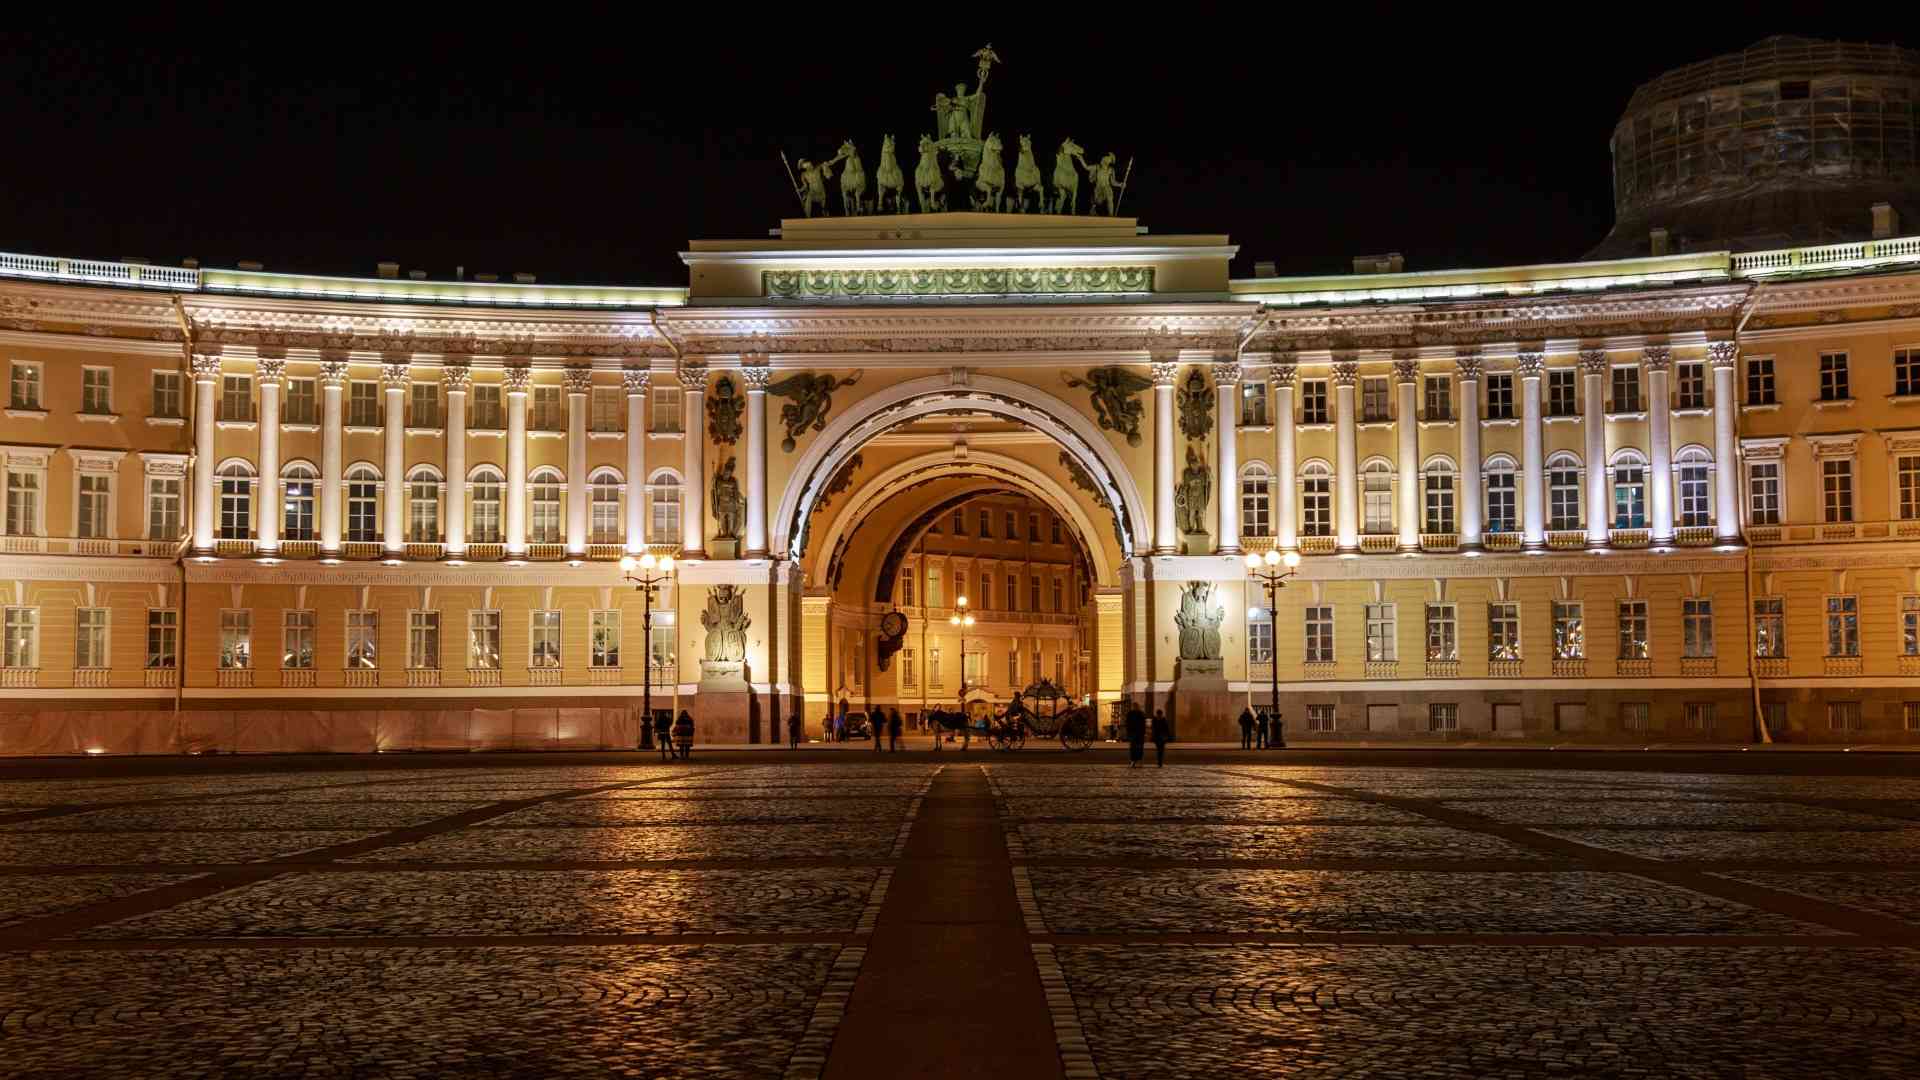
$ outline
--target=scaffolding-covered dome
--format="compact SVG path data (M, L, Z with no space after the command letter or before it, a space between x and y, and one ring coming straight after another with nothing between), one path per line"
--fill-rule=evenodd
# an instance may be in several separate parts
M1667 229L1673 250L1749 250L1859 240L1873 235L1872 205L1887 202L1910 228L1920 225L1920 162L1916 158L1916 107L1920 100L1920 52L1888 45L1850 44L1783 36L1764 39L1747 49L1676 69L1639 86L1611 137L1616 225L1590 258L1617 258L1649 253L1651 230Z

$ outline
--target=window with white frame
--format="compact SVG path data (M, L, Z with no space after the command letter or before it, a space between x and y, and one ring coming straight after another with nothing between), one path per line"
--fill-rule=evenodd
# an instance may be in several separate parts
M1498 602L1488 604L1488 656L1490 660L1519 660L1521 656L1519 604L1510 602Z
M1301 424L1325 424L1330 422L1328 407L1328 384L1325 379L1300 380Z
M1585 658L1584 609L1583 603L1576 601L1555 601L1552 605L1554 655L1556 659L1581 659Z
M410 385L410 403L409 426L420 428L436 428L441 426L441 408L440 385L429 382L415 382Z
M1031 654L1031 666L1030 670L1036 682L1040 680L1043 676L1043 656L1041 651L1036 648Z
M535 610L530 613L530 643L529 666L533 668L551 669L561 667L561 612L557 610Z
M42 410L42 367L38 362L12 361L10 373L10 408L22 410Z
M1841 401L1851 398L1848 364L1848 354L1844 352L1822 352L1820 356L1820 401Z
M1613 527L1617 529L1641 529L1646 527L1647 470L1644 459L1635 452L1625 452L1617 458L1612 468L1614 508Z
M1453 419L1452 396L1452 379L1447 375L1425 375L1423 379L1425 410L1425 419L1432 421L1444 421Z
M315 539L316 494L318 478L313 469L305 464L294 464L283 470L283 540L308 541Z
M901 569L898 579L899 587L899 603L903 606L915 606L915 567L909 566Z
M535 471L528 485L529 512L528 517L528 539L530 543L552 544L561 541L561 504L564 479L560 471L550 468L543 468Z
M590 483L590 513L589 542L595 544L616 544L622 541L621 491L620 476L610 469L604 469L594 474Z
M532 387L530 400L529 431L560 431L565 429L566 420L561 387L556 385L536 385Z
M1455 530L1455 476L1451 462L1437 461L1429 464L1423 474L1424 488L1424 532L1431 534L1452 534Z
M499 430L503 428L503 389L499 384L475 383L472 390L472 412L469 423L469 429L484 431Z
M472 474L470 487L471 525L468 536L469 542L495 544L503 542L502 510L503 506L503 476L491 467L483 467Z
M1704 527L1710 525L1712 516L1709 484L1712 467L1711 458L1704 449L1693 447L1682 451L1675 463L1675 470L1678 493L1679 525L1686 527Z
M1007 656L1008 686L1018 689L1022 686L1020 675L1021 657L1019 648L1017 645L1009 649Z
M957 508L952 511L951 528L954 536L967 536L964 512L964 508Z
M1547 415L1558 417L1570 417L1577 414L1576 395L1577 371L1572 368L1555 368L1546 371Z
M1753 600L1754 624L1754 655L1759 658L1779 658L1785 656L1784 611L1784 599L1780 597L1758 597Z
M1715 654L1715 640L1712 601L1706 598L1687 598L1682 600L1683 624L1683 658L1712 658Z
M1821 459L1821 468L1824 521L1828 523L1850 523L1854 516L1853 477L1853 460L1848 457L1827 457Z
M898 661L902 688L910 690L918 688L919 677L917 651L912 648L902 648Z
M1901 455L1896 460L1895 467L1897 491L1897 512L1900 519L1907 520L1920 518L1920 455Z
M1042 611L1041 578L1035 575L1030 578L1030 611L1037 612Z
M656 670L675 669L677 661L676 645L673 625L652 627L649 644L649 663Z
M1453 732L1458 730L1458 703L1430 703L1428 707L1429 730L1433 732Z
M624 431L625 397L623 389L619 387L596 387L590 390L590 430L599 433L619 433Z
M1619 718L1621 730L1629 732L1644 732L1650 730L1650 702L1624 702L1619 705Z
M930 687L939 688L944 686L942 664L942 649L938 646L931 646L928 651L928 683Z
M251 377L243 374L222 375L220 404L218 419L224 421L250 421L254 420Z
M349 470L346 482L346 540L350 542L371 542L378 539L378 500L381 484L379 473L370 466L362 464Z
M346 613L346 632L345 665L347 669L370 670L378 668L378 612L373 610L351 610Z
M1376 459L1367 463L1362 472L1363 531L1369 534L1389 534L1394 531L1393 514L1393 468L1384 460Z
M1054 577L1051 581L1051 588L1052 610L1056 613L1065 612L1064 597L1064 581L1058 577Z
M24 606L8 606L4 613L4 649L0 651L0 665L9 668L38 668L38 648L39 608Z
M79 669L103 669L110 666L108 647L109 609L93 607L76 608L76 623L74 668Z
M1261 615L1249 620L1248 629L1249 651L1249 663L1267 664L1272 662L1274 654L1274 627L1272 611L1261 608Z
M147 539L173 541L180 538L182 530L182 481L179 477L149 476L147 480Z
M1610 411L1618 413L1636 413L1644 410L1641 394L1640 367L1636 366L1616 366L1611 369L1612 406Z
M1827 626L1827 656L1842 658L1859 657L1858 606L1858 596L1830 596L1826 598Z
M1771 405L1777 403L1774 361L1772 357L1756 357L1747 359L1746 372L1746 404L1751 405Z
M927 606L944 606L944 596L942 568L937 566L928 566L925 571L926 577Z
M436 611L410 611L408 617L408 668L414 670L438 670L440 663L440 613Z
M1687 729L1696 732L1709 732L1715 729L1716 721L1716 709L1714 703L1686 703L1684 707L1685 724Z
M315 667L315 647L317 623L315 611L290 609L283 612L283 634L282 667L291 670L309 670Z
M101 472L80 472L77 478L76 536L83 539L109 538L111 531L112 497L112 474Z
M1452 603L1433 603L1426 606L1426 659L1431 662L1458 661L1457 606Z
M977 535L983 539L992 539L992 515L990 509L983 507L977 509Z
M497 610L471 610L469 615L468 657L466 666L475 670L498 670L501 665L501 613Z
M418 466L408 478L408 502L407 541L415 543L437 543L440 539L440 478L430 467Z
M381 394L379 384L371 380L354 380L349 383L348 392L346 426L368 428L379 427L381 423Z
M1649 628L1649 605L1645 599L1628 599L1618 602L1617 614L1618 660L1644 660L1650 657Z
M1391 662L1397 660L1397 628L1396 605L1389 603L1371 603L1365 605L1365 627L1366 657L1367 661Z
M1485 469L1485 511L1484 528L1487 533L1510 533L1518 530L1518 494L1516 469L1513 460L1501 455L1488 460Z
M1336 706L1330 703L1312 703L1305 706L1306 730L1310 733L1330 733L1336 730Z
M221 670L243 670L251 667L251 611L242 609L222 609L219 615L219 644L218 665Z
M681 486L677 476L665 471L655 474L648 486L649 514L649 542L655 544L671 544L679 542L681 526Z
M1241 409L1240 422L1242 426L1257 427L1268 426L1268 400L1267 383L1258 381L1244 382L1241 388Z
M1064 651L1057 649L1053 652L1054 666L1053 681L1056 686L1065 687L1065 656Z
M104 367L82 367L82 395L80 412L88 414L109 415L113 413L112 396L112 369Z
M956 569L954 576L954 592L958 600L969 600L967 588L968 582L967 573L962 569Z
M1705 364L1696 362L1675 364L1676 380L1676 398L1675 407L1679 409L1705 409L1707 404Z
M649 428L650 433L680 433L682 429L682 389L678 387L656 386L650 390L651 406L651 422Z
M621 612L616 610L596 610L590 614L590 666L599 669L613 669L621 667L621 643L622 623Z
M8 467L5 478L5 532L11 536L41 536L43 479L44 474L39 470L20 467Z
M1751 462L1749 466L1749 509L1752 525L1776 525L1780 523L1781 505L1781 464L1773 461Z
M178 611L173 609L149 609L147 621L145 667L149 669L174 669L177 665Z
M252 534L252 497L254 477L251 467L242 462L232 462L219 470L219 495L218 538L225 540L244 540Z
M1309 663L1331 663L1334 659L1334 608L1330 605L1311 605L1304 609L1304 660Z
M317 384L314 378L291 378L286 381L286 390L282 413L282 423L297 425L314 424L318 422Z
M1898 396L1911 396L1920 395L1920 348L1901 348L1893 350L1894 393Z
M1829 727L1833 732L1856 733L1864 730L1861 705L1860 701L1836 701L1828 703Z
M152 402L150 416L157 419L183 419L183 377L179 371L156 370L152 372Z
M1242 469L1241 490L1241 505L1243 532L1247 537L1267 537L1272 535L1271 498L1271 476L1264 465L1253 463Z
M1301 535L1318 537L1332 535L1332 477L1325 465L1315 462L1307 465L1302 473L1301 517L1300 530Z
M1511 419L1515 418L1514 401L1514 376L1510 373L1489 373L1486 377L1486 418L1498 420Z
M1900 614L1902 642L1902 655L1913 656L1920 656L1920 596L1910 595L1903 595L1900 600Z
M1391 419L1391 396L1389 379L1384 377L1368 377L1361 380L1362 407L1361 420L1369 422L1383 422Z
M1581 513L1581 476L1579 460L1570 453L1562 452L1548 458L1546 465L1548 488L1548 529L1558 531L1578 530L1583 524Z

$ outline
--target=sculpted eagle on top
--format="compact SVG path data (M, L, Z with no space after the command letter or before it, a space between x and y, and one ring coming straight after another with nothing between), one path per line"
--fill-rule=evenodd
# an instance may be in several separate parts
M1124 434L1130 446L1139 446L1142 440L1139 429L1144 415L1144 406L1135 396L1154 385L1151 379L1117 366L1090 369L1083 380L1067 373L1062 376L1069 387L1088 389L1100 428Z
M834 391L856 384L861 373L842 379L829 374L809 373L797 374L766 386L767 394L792 399L782 407L780 418L787 431L781 445L784 452L792 452L796 446L798 437L810 429L817 432L823 430L832 405L831 395Z

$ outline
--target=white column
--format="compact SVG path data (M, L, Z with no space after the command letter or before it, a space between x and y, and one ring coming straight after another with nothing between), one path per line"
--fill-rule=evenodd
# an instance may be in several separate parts
M1216 452L1216 486L1218 494L1218 523L1215 552L1219 554L1237 554L1240 550L1240 489L1237 455L1237 425L1242 371L1239 361L1215 362L1212 369L1215 382L1218 437Z
M194 413L195 433L192 546L195 552L209 554L214 550L216 494L214 472L216 409L216 385L220 376L221 360L219 356L194 356L192 362L195 391Z
M348 364L343 361L325 361L321 368L322 412L322 452L319 518L320 522L320 548L323 555L336 556L341 548L344 501L343 478L343 395L348 379Z
M1155 554L1173 554L1177 552L1177 527L1175 517L1175 488L1179 479L1174 457L1174 385L1178 370L1177 361L1156 361L1151 364L1154 401L1154 537L1153 550Z
M1358 363L1347 361L1334 364L1333 370L1336 398L1336 507L1337 551L1356 552L1359 548L1359 484L1357 446L1356 400L1358 373Z
M1398 499L1399 521L1399 546L1404 551L1418 550L1421 527L1421 498L1419 460L1418 390L1419 366L1418 359L1405 358L1396 360L1394 367L1397 396L1396 428L1400 490Z
M1738 355L1737 343L1732 342L1712 342L1707 348L1713 375L1713 411L1715 438L1716 537L1722 541L1738 540L1741 534L1739 503L1740 482L1736 444L1738 408L1735 386L1735 367Z
M1520 353L1517 360L1517 368L1522 387L1523 454L1520 492L1523 535L1523 547L1529 550L1545 550L1545 510L1544 435L1542 405L1542 387L1544 372L1544 355L1537 353Z
M505 369L504 384L507 408L506 460L507 478L506 505L504 509L506 552L509 557L524 557L528 550L526 525L527 503L527 410L531 379L530 367L512 366Z
M764 558L768 556L766 455L766 389L770 379L770 368L763 362L743 367L742 376L746 386L746 450L747 460L746 545L745 558Z
M1484 507L1481 444L1481 384L1482 362L1478 356L1464 355L1455 358L1459 374L1460 418L1459 422L1460 456L1459 490L1458 494L1459 544L1464 549L1479 548L1482 543Z
M1290 356L1284 362L1276 358L1269 377L1275 388L1275 425L1276 433L1274 485L1277 545L1284 550L1295 550L1298 546L1297 496L1298 484L1296 454L1296 421L1294 407L1294 390L1297 368Z
M705 466L706 435L704 413L704 397L707 386L707 368L703 365L685 365L677 372L683 388L684 471L683 485L682 558L705 558L704 535L706 524L705 494L708 481Z
M1589 547L1604 547L1610 543L1611 498L1608 481L1605 381L1609 368L1608 354L1603 350L1591 350L1580 353L1585 397L1583 422L1585 442L1587 543Z
M622 373L627 405L626 458L626 550L631 553L644 553L646 546L645 410L651 373L645 368L626 368Z
M280 359L262 359L258 364L260 406L258 422L259 440L259 477L256 525L257 551L263 554L276 553L279 547L282 493L280 478L280 436L281 394L285 384L284 373L285 361Z
M568 556L584 557L587 551L588 531L587 416L592 374L590 368L570 367L564 373L568 413L568 456L566 542Z
M384 470L383 549L389 555L398 555L404 551L404 535L407 488L405 481L405 421L407 388L409 384L408 365L403 363L391 363L384 366L382 380L385 407L384 424Z
M1647 480L1651 515L1651 542L1655 545L1671 544L1673 537L1673 473L1671 435L1671 402L1669 394L1670 349L1664 346L1649 346L1644 354L1648 385L1648 408L1650 441L1650 466Z
M462 364L444 366L442 374L442 384L446 399L446 419L444 432L445 494L443 502L445 552L450 557L464 556L466 549L466 407L471 385L471 368Z

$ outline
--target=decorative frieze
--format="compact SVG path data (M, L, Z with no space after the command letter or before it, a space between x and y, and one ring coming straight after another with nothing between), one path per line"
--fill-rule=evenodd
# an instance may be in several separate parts
M838 270L771 270L763 272L763 296L789 300L825 300L869 297L930 298L953 296L1098 295L1152 293L1155 275L1152 267L1065 267L1061 268L950 268Z

